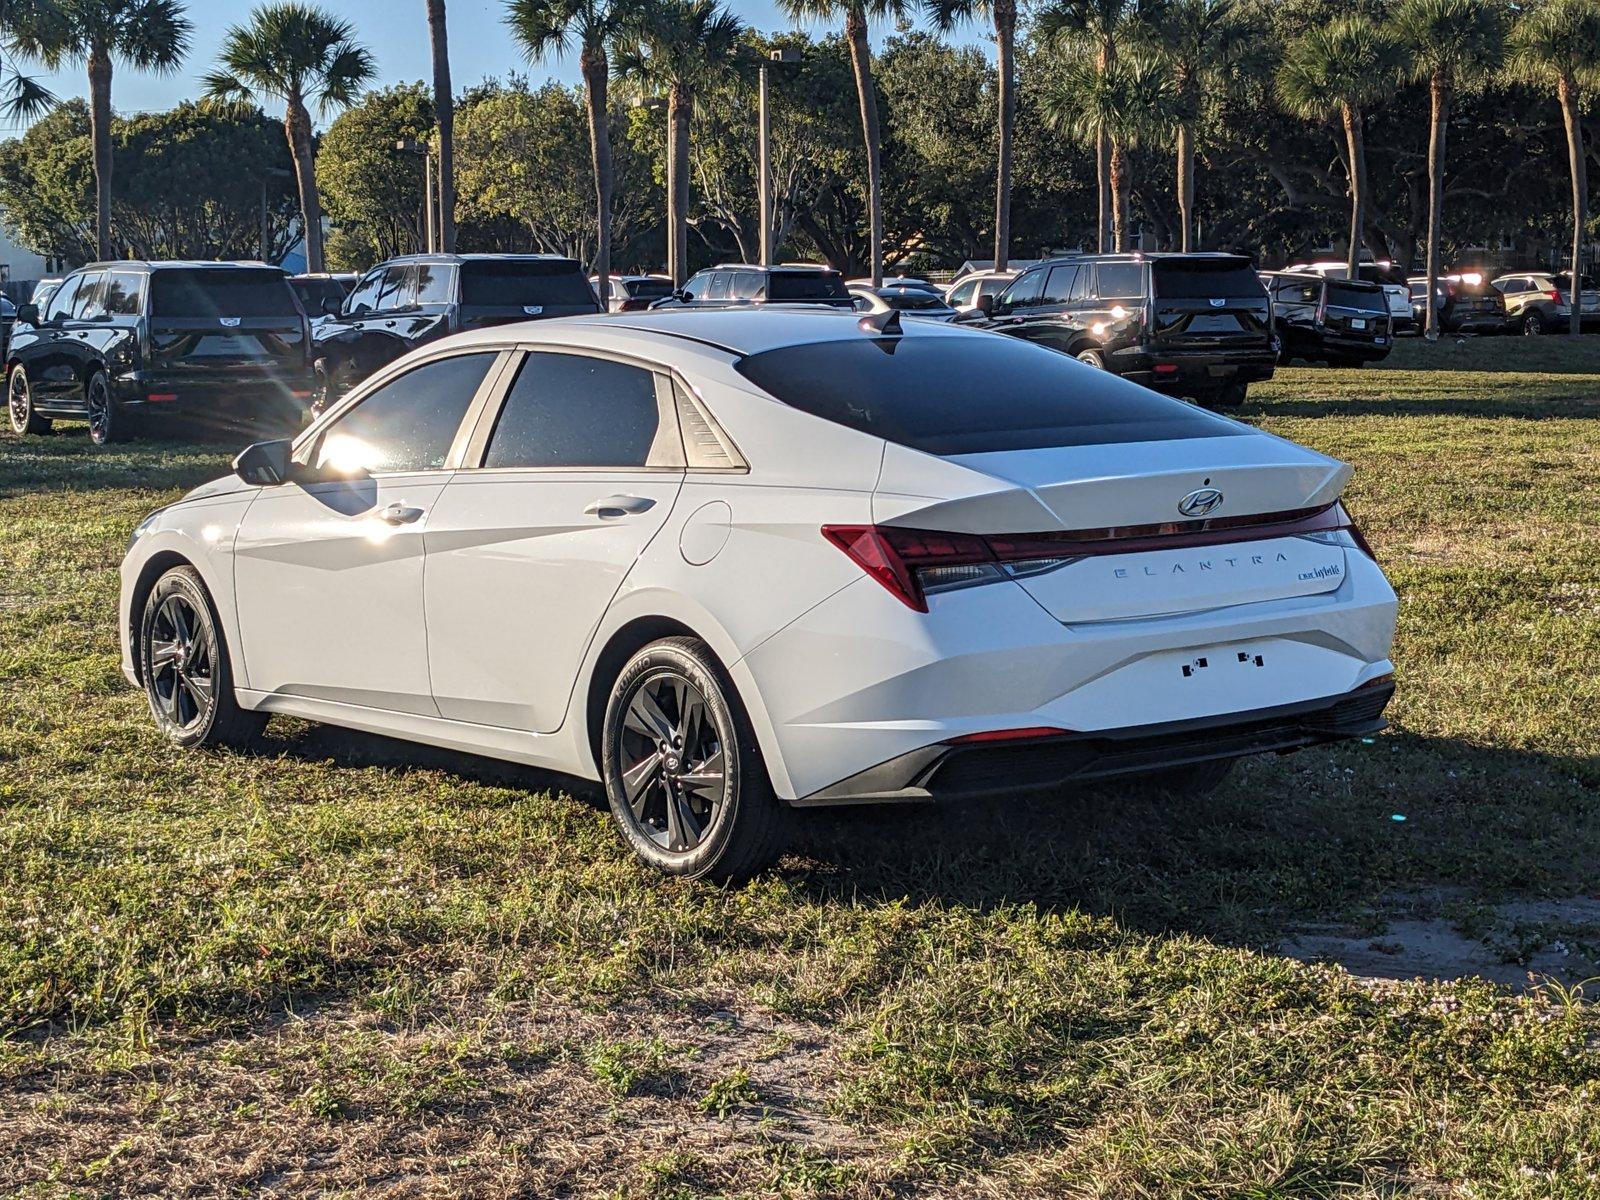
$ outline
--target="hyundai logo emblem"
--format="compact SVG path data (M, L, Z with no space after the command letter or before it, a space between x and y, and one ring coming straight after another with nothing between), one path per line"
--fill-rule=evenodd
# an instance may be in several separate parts
M1180 513L1190 517L1204 517L1219 507L1224 498L1223 493L1215 488L1204 487L1189 493L1180 500L1177 506Z

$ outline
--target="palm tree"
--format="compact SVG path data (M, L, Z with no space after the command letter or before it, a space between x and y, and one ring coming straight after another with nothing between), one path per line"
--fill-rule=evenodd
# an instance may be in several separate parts
M449 60L446 5L445 0L426 0L432 56L433 98L439 141L439 220L441 249L445 253L454 253L456 245L454 164L454 112Z
M175 72L187 52L192 27L179 0L40 0L34 3L13 3L10 30L12 44L21 55L38 60L53 72L70 63L86 65L90 92L90 125L96 193L96 252L101 259L111 259L111 206L113 174L111 89L115 59L120 59L136 69L165 73Z
M1573 207L1573 230L1571 256L1570 331L1574 336L1580 332L1580 298L1582 270L1582 244L1587 215L1587 166L1581 119L1582 109L1588 93L1600 87L1600 4L1594 0L1552 0L1529 11L1516 23L1511 36L1511 62L1518 76L1555 91L1562 111L1568 148Z
M1120 252L1128 249L1130 231L1126 199L1132 182L1127 176L1125 151L1142 143L1165 139L1175 122L1177 110L1175 84L1167 64L1156 55L1141 48L1116 56L1105 69L1097 49L1085 46L1064 60L1059 73L1050 81L1040 98L1041 112L1051 128L1083 144L1110 146L1104 189L1112 200L1110 247Z
M858 96L867 158L870 274L874 286L881 285L884 267L881 164L881 131L869 38L869 21L888 19L904 21L912 8L911 0L780 0L780 6L795 20L831 20L842 15Z
M1196 135L1207 100L1228 89L1249 62L1257 57L1263 44L1260 28L1238 0L1174 0L1140 31L1166 62L1172 81L1177 194L1180 216L1180 250L1190 252L1194 228Z
M508 0L506 21L529 63L536 63L564 52L572 41L578 42L580 70L584 83L597 206L597 238L594 268L598 278L602 305L609 301L614 171L609 129L609 49L623 41L642 19L641 0Z
M1104 82L1090 79L1079 60L1078 51L1087 46L1091 50L1093 71L1103 77L1115 69L1120 41L1147 6L1143 0L1054 0L1037 18L1036 31L1042 45L1072 54L1080 84L1109 99ZM1107 120L1099 122L1092 141L1095 148L1098 190L1098 251L1105 252L1111 247L1122 210L1121 198L1113 186L1113 173L1120 174L1123 166L1111 131L1116 119L1107 111ZM1092 97L1085 95L1086 104Z
M254 10L250 24L229 28L220 53L220 68L203 79L208 97L256 101L260 94L285 102L285 129L294 165L300 200L308 271L324 270L322 212L316 183L312 126L307 104L315 102L320 112L350 105L376 72L371 54L354 40L354 27L320 8L296 2L266 4Z
M630 44L618 54L619 72L648 93L667 92L667 138L668 267L675 284L681 285L687 278L687 256L690 124L697 91L715 83L733 62L745 24L717 0L659 0L645 14Z
M1345 136L1351 207L1347 268L1350 278L1356 278L1364 234L1367 175L1364 135L1364 109L1383 95L1398 75L1399 61L1394 41L1374 21L1360 14L1349 14L1323 26L1313 27L1288 45L1276 78L1280 100L1292 114L1308 119L1340 119Z
M1017 0L927 0L927 9L940 32L948 33L963 22L987 15L995 34L998 98L996 198L994 232L994 266L997 271L1007 267L1010 236L1011 187L1013 151L1012 147L1016 105L1015 46L1018 11Z
M1425 333L1430 340L1439 336L1436 283L1439 272L1447 125L1453 93L1476 86L1499 67L1506 32L1503 6L1493 0L1405 0L1394 13L1394 27L1406 57L1406 73L1415 81L1428 83L1432 102L1429 144L1429 208L1426 257L1427 291Z

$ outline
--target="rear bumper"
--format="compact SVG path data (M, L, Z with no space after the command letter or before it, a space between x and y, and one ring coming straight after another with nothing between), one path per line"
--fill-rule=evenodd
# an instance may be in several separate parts
M1309 745L1371 734L1387 727L1382 715L1394 691L1393 679L1383 678L1342 695L1229 715L1084 733L1068 733L994 745L932 745L897 757L794 802L800 806L961 799L1029 791L1195 763L1272 752L1286 752Z
M1187 393L1218 390L1231 386L1272 379L1277 359L1276 351L1271 345L1245 350L1192 350L1157 348L1141 345L1108 354L1108 366L1121 377L1157 390Z
M226 411L241 414L309 405L315 384L315 376L309 365L302 368L265 371L243 369L207 371L142 371L125 374L115 380L115 395L120 405L181 413Z

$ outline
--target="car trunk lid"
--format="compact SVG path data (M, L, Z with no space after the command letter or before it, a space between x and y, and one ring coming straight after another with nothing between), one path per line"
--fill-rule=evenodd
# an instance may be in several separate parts
M1245 257L1207 256L1203 258L1156 259L1152 267L1151 340L1158 348L1173 350L1205 350L1235 348L1268 348L1271 339L1269 303L1264 289Z

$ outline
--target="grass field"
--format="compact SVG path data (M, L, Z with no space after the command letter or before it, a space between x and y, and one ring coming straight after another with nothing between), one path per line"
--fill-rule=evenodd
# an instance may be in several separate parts
M160 444L94 451L80 427L0 448L0 1194L33 1197L236 1193L414 1196L1593 1197L1600 1193L1600 1017L1580 983L1600 965L1600 338L1400 346L1391 364L1363 371L1291 370L1253 393L1247 419L1357 465L1350 501L1402 597L1393 729L1374 740L1249 763L1219 794L1196 804L1115 789L999 805L831 814L801 822L796 852L756 883L734 891L661 882L631 863L593 795L531 772L279 720L257 754L177 754L158 739L115 666L115 565L138 518L224 467L215 449ZM1402 980L1442 938L1523 985ZM1332 946L1362 972L1287 956L1282 947Z

